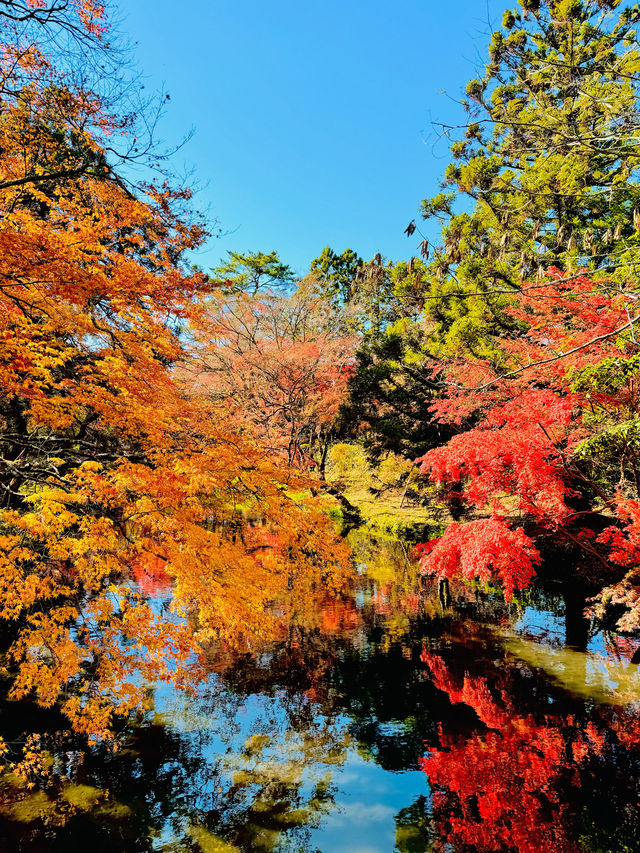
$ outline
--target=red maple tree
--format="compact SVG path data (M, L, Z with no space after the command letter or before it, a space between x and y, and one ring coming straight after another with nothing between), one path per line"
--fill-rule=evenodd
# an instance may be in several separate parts
M569 542L605 574L614 562L619 567L634 567L640 558L640 497L637 375L640 371L640 348L635 338L634 294L605 282L552 270L544 281L522 286L507 309L514 331L500 339L492 361L479 359L433 365L446 375L446 393L432 407L439 420L473 425L418 460L422 472L441 484L460 489L466 506L482 517L450 526L442 537L421 550L423 571L441 576L461 575L500 582L508 596L531 581L540 558L535 536L545 533ZM626 599L627 612L620 627L633 628L639 616L634 575L626 577L624 590L608 591Z

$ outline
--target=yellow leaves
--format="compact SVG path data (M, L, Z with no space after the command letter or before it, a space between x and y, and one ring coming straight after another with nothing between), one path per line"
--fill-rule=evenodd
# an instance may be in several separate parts
M30 615L28 628L23 630L11 650L11 657L19 667L11 693L13 699L33 695L40 705L51 706L57 701L75 729L94 739L108 737L115 716L127 717L134 709L146 706L148 698L144 683L176 677L192 647L184 626L168 623L155 615L149 606L126 587L120 586L116 595L107 595L92 599L82 611L65 606Z
M33 694L41 706L50 707L58 700L61 690L80 670L82 663L89 657L70 636L68 630L53 619L43 617L40 626L21 632L20 638L11 649L10 657L20 665L9 696L18 699Z
M86 705L70 697L64 706L73 724L96 733L105 731L111 718L102 705L128 712L145 698L138 689L131 691L125 678L134 671L148 671L150 678L167 678L166 659L184 660L191 650L213 638L268 638L279 631L278 617L269 613L274 600L294 609L293 600L327 584L327 574L338 577L347 558L346 548L336 547L330 526L324 516L312 514L303 495L294 504L278 485L269 466L261 473L271 475L261 483L264 495L256 504L273 520L268 527L254 527L237 518L224 496L209 497L219 484L217 459L198 454L199 468L190 457L168 457L170 468L152 468L123 462L107 471L101 463L84 463L68 481L71 492L46 486L29 498L33 511L6 515L18 532L4 544L13 547L11 558L0 570L5 618L77 590L91 594L80 615L77 609L60 607L45 613L36 610L28 616L28 626L14 646L12 655L21 668L13 690L17 697L33 693L42 704L53 704L67 684L75 683L82 692L83 665L92 659L96 666L95 683L109 686L108 693ZM164 571L175 577L175 609L198 621L195 634L154 618L144 602L134 597L128 587L112 582L117 576L126 577L134 566L155 565L160 559ZM122 521L119 525L106 516L86 513L85 506L99 502L118 509ZM132 644L126 652L120 648L122 637ZM246 529L240 538L233 531L240 525ZM217 525L202 523L213 516ZM80 616L85 627L76 630ZM252 482L260 482L252 471Z
M196 824L191 824L187 830L187 834L198 846L202 853L241 853L239 848L226 842L204 827Z
M91 460L87 460L82 463L79 467L78 471L83 474L86 473L97 473L103 471L103 465L97 461Z

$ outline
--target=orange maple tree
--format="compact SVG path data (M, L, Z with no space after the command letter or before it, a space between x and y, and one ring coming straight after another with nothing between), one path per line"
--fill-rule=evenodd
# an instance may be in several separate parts
M184 263L184 253L197 247L205 235L201 226L182 218L189 193L155 181L133 187L111 166L111 141L130 132L126 120L110 113L99 94L72 82L38 44L38 33L63 28L74 37L102 42L106 24L102 8L90 0L79 0L48 19L46 3L1 4L0 109L0 428L0 619L5 627L2 666L10 698L32 697L43 706L58 706L76 730L91 739L109 736L114 719L146 704L148 682L163 678L187 685L192 675L193 653L214 637L269 633L271 605L322 584L340 584L345 549L335 543L332 528L308 497L290 498L278 467L254 444L229 426L216 402L185 394L171 367L188 356L182 331L213 287ZM133 581L143 573L161 572L173 580L175 618L156 613ZM261 515L275 540L253 543L250 515ZM13 21L8 13L20 9L25 17Z

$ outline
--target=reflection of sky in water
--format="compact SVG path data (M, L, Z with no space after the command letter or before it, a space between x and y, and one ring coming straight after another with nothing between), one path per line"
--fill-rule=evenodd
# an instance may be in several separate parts
M518 618L513 624L513 630L517 633L540 642L558 646L565 646L565 617L563 612L557 613L553 611L533 606L525 606L521 611ZM615 657L613 651L612 640L602 631L590 633L587 647L588 651L608 658ZM640 646L640 640L625 637L623 641L624 651L622 657L630 658L635 650ZM622 638L613 636L614 642L619 643Z
M586 652L565 648L558 648L521 638L505 635L505 646L514 657L537 669L542 670L548 678L574 695L592 699L599 703L628 705L640 702L640 675L637 665L626 662L619 662L588 651Z
M435 824L443 791L455 777L449 763L460 755L459 782L469 778L477 761L493 749L477 783L488 802L529 808L541 799L552 776L557 787L560 821L576 820L574 837L604 832L597 844L574 849L640 850L635 844L638 764L635 752L626 765L625 750L640 744L640 727L635 728L640 700L640 673L629 661L635 642L596 633L585 652L565 645L565 598L540 593L507 606L497 595L471 601L468 589L450 609L407 584L365 578L354 596L359 616L333 620L326 635L314 623L300 631L299 640L233 661L222 675L212 674L194 697L161 683L154 688L156 715L138 754L132 752L131 775L140 774L142 798L156 819L152 849L169 853L225 851L221 838L247 853L422 853L447 833ZM428 777L418 764L424 755L441 755L446 766L440 781L432 774L439 796L431 798ZM522 779L536 779L536 767L545 757L544 787L522 799ZM151 603L157 613L167 607L168 597L160 595ZM443 851L471 849L444 843ZM523 762L522 778L515 778L520 755ZM140 801L123 799L134 812ZM546 847L547 853L575 848ZM579 823L584 813L592 823ZM618 845L619 831L628 832Z
M590 636L586 651L581 651L565 648L565 617L550 611L528 606L523 608L518 620L513 625L513 630L521 639L515 642L508 642L508 646L513 653L528 663L541 668L559 684L579 695L589 695L598 701L610 702L633 703L640 701L640 673L636 664L630 663L629 658L638 642L625 639L626 655L614 656L611 643L603 632L597 632Z
M335 779L340 791L336 797L337 808L323 820L321 828L311 834L312 845L323 851L334 853L388 853L395 848L396 827L394 817L403 808L428 792L426 776L419 770L396 773L386 771L372 761L364 758L351 748L344 766Z
M195 701L161 684L155 692L157 713L160 719L183 737L194 738L198 743L204 761L218 768L220 775L215 783L227 792L238 772L254 767L262 776L300 781L299 792L303 801L311 799L315 785L329 775L335 803L327 813L317 813L318 821L303 849L282 835L277 850L319 850L323 853L386 853L395 849L396 829L395 816L404 807L429 794L426 775L418 769L401 772L388 771L378 765L373 758L363 755L349 734L350 718L341 714L329 719L317 713L310 728L311 732L331 733L326 746L314 751L307 733L292 731L288 698L281 692L273 696L254 694L241 699L225 689L217 676L212 676L209 683L209 701ZM245 747L250 738L266 734L270 740L258 757L247 758ZM388 722L380 726L381 735L401 738L405 732L404 723ZM157 840L156 849L180 838L168 827ZM341 753L337 761L331 757L330 747L336 744ZM211 795L211 790L204 789L201 793L202 805Z
M552 643L560 645L564 643L565 629L565 616L557 615L550 611L537 609L530 606L525 606L520 617L514 625L514 629L517 633L526 635L539 641Z
M353 719L346 712L327 717L313 710L314 706L301 695L293 698L284 691L238 696L216 675L211 676L205 696L194 700L161 685L155 694L159 718L184 738L193 739L216 780L197 793L204 811L217 794L221 807L231 813L237 805L238 778L246 802L257 802L271 781L292 784L291 810L307 809L317 785L325 780L331 789L332 801L316 811L307 811L306 832L302 846L294 831L282 833L272 849L280 851L320 851L324 853L385 853L396 849L397 816L422 797L430 801L428 779L420 769L386 770L350 734ZM517 667L533 667L569 693L597 703L634 705L640 701L640 677L637 666L613 658L605 637L599 633L591 638L587 652L565 648L565 613L525 605L503 639ZM399 748L407 735L406 723L394 720L376 720L378 742L391 741ZM179 838L184 828L168 829L158 838L157 849ZM301 702L310 713L306 726L296 728L294 719ZM361 588L356 597L360 608L371 600L371 591ZM354 646L367 646L365 631L350 639ZM246 751L251 739L264 743L255 752ZM262 666L269 667L268 655L260 658ZM370 650L362 650L362 661ZM547 705L556 701L549 695Z

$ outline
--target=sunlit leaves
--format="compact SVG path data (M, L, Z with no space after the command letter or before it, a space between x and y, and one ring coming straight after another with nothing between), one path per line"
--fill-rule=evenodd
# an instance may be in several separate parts
M452 438L447 445L431 450L420 461L423 472L445 487L458 489L465 507L487 517L451 527L423 558L423 570L440 575L497 580L510 597L514 588L528 585L539 557L533 542L521 526L567 542L593 570L610 577L609 560L614 573L637 562L636 525L638 490L637 388L636 373L637 345L634 333L634 295L631 287L617 287L580 275L570 276L554 271L543 281L525 284L506 310L518 331L501 337L502 365L479 358L440 365L448 377L448 393L432 407L444 422L475 423ZM630 603L638 588L634 593L609 593L636 612ZM599 537L590 529L593 523L611 526ZM627 616L621 626L629 629L638 617Z
M148 685L168 678L185 687L194 682L198 653L213 640L246 646L277 631L276 616L294 609L297 596L310 599L318 589L341 587L348 550L335 541L333 528L304 482L292 498L292 472L270 457L216 401L188 394L173 367L194 355L182 328L197 317L217 286L186 266L183 253L198 246L204 232L183 214L188 191L154 184L133 191L109 166L109 153L99 141L125 130L128 124L105 112L100 97L68 82L42 52L19 50L8 42L2 55L0 201L0 487L0 617L7 627L2 663L11 698L33 698L42 706L60 708L76 731L91 739L109 737L116 721L148 706ZM173 602L157 612L133 584L149 566L173 591ZM331 385L339 368L332 350L317 397L331 410ZM93 38L100 10L92 2L73 4ZM295 353L301 371L311 350Z

